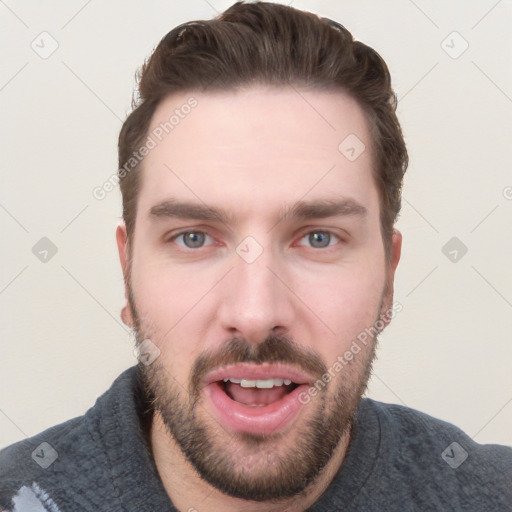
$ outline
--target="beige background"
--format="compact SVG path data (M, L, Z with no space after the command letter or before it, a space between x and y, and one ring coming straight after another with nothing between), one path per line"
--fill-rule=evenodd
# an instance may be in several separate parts
M232 2L208 0L172 1L83 0L42 2L6 0L0 3L0 112L1 159L0 218L2 245L0 272L1 349L0 422L0 447L85 412L123 369L134 363L133 340L118 316L123 302L122 278L113 235L121 213L119 190L111 191L102 202L92 197L93 188L102 184L116 169L116 142L121 123L129 111L135 71L164 34L181 22L212 17ZM512 229L512 155L511 150L512 116L512 2L491 0L295 1L291 4L339 20L360 40L376 48L389 65L400 101L399 113L412 161L405 180L403 212L398 225L404 236L403 254L396 279L396 298L404 307L383 336L369 395L382 401L402 403L458 425L477 441L512 444ZM48 237L59 250L46 264L37 259L31 249L42 237ZM453 263L441 249L454 236L464 243L469 251Z

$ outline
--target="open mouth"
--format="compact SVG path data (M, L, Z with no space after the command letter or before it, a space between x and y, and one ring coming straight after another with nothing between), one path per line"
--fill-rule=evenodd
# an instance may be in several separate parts
M298 384L286 379L275 378L260 380L253 380L230 378L225 378L219 384L223 387L223 391L233 400L241 404L252 407L265 407L278 401L298 387Z
M206 399L206 406L212 409L215 417L227 430L264 435L281 432L287 428L299 414L303 406L298 397L301 392L307 390L309 379L298 372L268 367L243 365L230 369L224 369L211 375L204 388Z

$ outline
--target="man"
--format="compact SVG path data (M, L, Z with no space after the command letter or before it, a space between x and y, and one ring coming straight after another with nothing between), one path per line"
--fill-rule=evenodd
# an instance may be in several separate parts
M119 171L124 221L116 234L128 298L121 317L136 333L140 364L124 372L86 414L5 449L0 455L0 506L9 511L319 511L448 510L503 511L512 509L512 449L479 445L454 426L408 408L362 399L371 371L378 335L394 315L393 281L401 250L401 234L392 227L400 209L400 194L407 157L387 67L375 51L354 40L344 26L276 3L237 3L214 20L190 23L176 28L166 35L142 70L138 104L123 125L119 140Z

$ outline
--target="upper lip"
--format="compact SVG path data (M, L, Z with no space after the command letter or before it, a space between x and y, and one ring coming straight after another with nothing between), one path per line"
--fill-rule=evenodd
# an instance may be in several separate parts
M282 379L288 379L297 384L312 384L315 379L310 375L302 371L288 365L280 364L255 364L239 363L222 367L212 371L207 374L204 380L205 386L218 381L222 381L226 378L231 378L251 380L264 380L273 378Z

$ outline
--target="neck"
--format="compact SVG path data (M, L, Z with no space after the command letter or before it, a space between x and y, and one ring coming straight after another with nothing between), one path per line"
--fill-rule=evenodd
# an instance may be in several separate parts
M214 510L218 512L236 512L240 510L247 512L302 512L314 504L326 490L336 475L345 457L350 439L350 431L343 435L331 459L316 479L304 492L301 496L270 503L243 500L226 495L202 479L194 468L185 457L164 424L159 413L155 411L150 428L150 442L156 466L165 489L175 507L182 512L197 512L201 510Z

